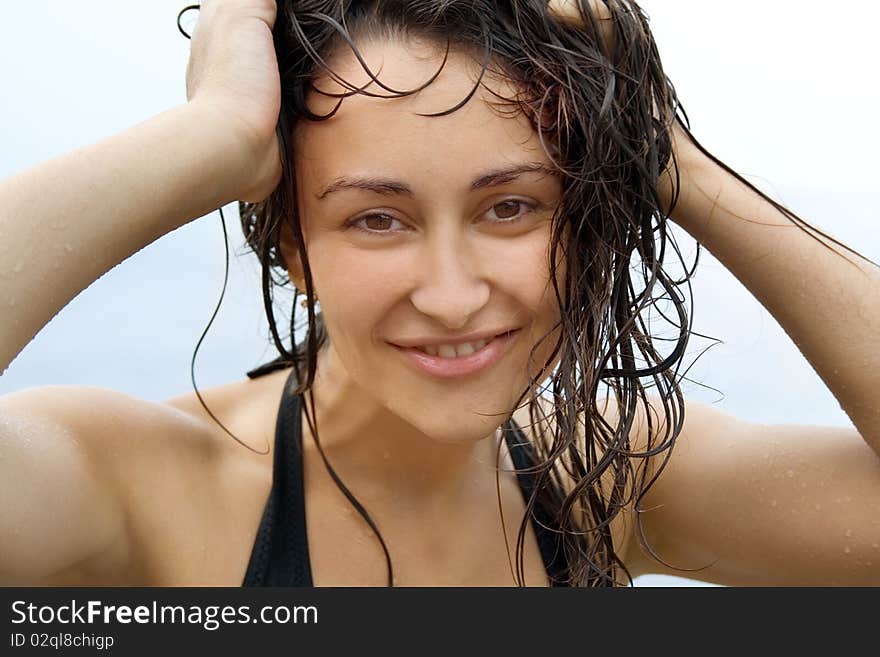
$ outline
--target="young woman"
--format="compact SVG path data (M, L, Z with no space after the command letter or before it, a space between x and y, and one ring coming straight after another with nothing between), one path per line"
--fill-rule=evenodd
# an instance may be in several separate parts
M0 232L6 252L20 256L0 275L0 293L17 314L0 325L3 368L70 299L110 268L165 233L234 199L242 199L241 224L263 267L267 311L279 270L303 293L308 335L296 346L275 335L280 357L238 383L156 404L93 388L52 387L23 391L0 398L3 495L0 499L0 578L5 584L94 585L621 585L647 571L728 584L880 584L880 423L877 356L862 349L880 329L880 269L770 201L701 149L675 115L677 103L640 10L631 2L456 1L215 0L202 4L188 71L188 103L117 136L34 168L0 183ZM690 328L680 282L663 268L675 252L667 217L689 232L735 274L783 326L852 419L854 430L749 424L682 398L678 370ZM74 241L57 243L52 226L73 217L78 225ZM651 314L665 314L677 329L671 342L652 328Z

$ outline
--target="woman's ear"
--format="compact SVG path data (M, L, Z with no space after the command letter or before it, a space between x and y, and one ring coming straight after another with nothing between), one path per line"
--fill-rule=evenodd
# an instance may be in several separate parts
M288 223L284 222L281 227L279 243L280 251L287 269L289 278L301 292L305 292L305 280L302 263L296 241L292 230Z

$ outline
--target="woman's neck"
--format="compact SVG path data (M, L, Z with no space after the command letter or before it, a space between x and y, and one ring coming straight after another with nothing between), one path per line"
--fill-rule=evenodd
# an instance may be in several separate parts
M493 479L500 431L494 430L482 439L452 443L441 442L428 436L380 404L350 377L333 352L332 346L321 350L313 391L317 417L317 428L321 446L330 463L346 484L356 484L359 490L370 490L370 495L440 504L449 501L477 485L481 487ZM304 446L308 449L314 446L314 441L303 417Z

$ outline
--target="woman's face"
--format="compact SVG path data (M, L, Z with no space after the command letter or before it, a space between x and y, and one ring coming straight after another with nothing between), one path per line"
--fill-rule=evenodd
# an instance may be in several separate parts
M559 314L547 266L552 217L562 186L526 117L499 114L486 103L499 100L482 88L460 109L442 118L417 115L443 111L461 102L472 89L479 67L466 55L453 52L439 77L420 93L394 100L357 95L346 98L336 116L324 122L302 122L295 136L295 166L301 221L315 288L330 338L329 352L318 366L338 368L362 396L438 442L471 442L489 435L511 412L519 396L552 352L557 333L545 339L529 367L529 351L540 337L555 327ZM423 43L375 42L361 47L363 56L384 84L396 89L412 89L430 79L442 62L442 52ZM366 86L370 79L348 50L333 57L331 67L352 84ZM337 100L313 93L308 103L314 112L327 113ZM508 99L515 92L507 83L484 77L483 84ZM323 91L340 93L344 88L326 78L316 84ZM292 280L302 282L301 268L291 266ZM484 341L514 329L510 337ZM373 82L366 90L386 94Z

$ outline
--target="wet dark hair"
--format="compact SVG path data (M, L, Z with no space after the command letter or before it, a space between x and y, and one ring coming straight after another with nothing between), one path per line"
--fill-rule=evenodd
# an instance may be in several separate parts
M555 513L568 566L563 583L578 586L616 586L621 570L633 581L614 548L610 527L620 511L635 503L638 542L657 560L663 562L642 532L639 503L668 460L684 419L681 366L691 334L690 284L699 256L699 245L692 266L685 263L667 223L678 193L678 173L669 138L675 120L689 137L686 116L664 71L644 12L630 0L604 0L613 20L613 45L605 42L588 0L579 0L584 27L568 25L547 15L547 0L280 0L274 34L282 85L282 105L277 131L283 154L283 180L262 203L240 203L241 224L247 241L261 262L264 304L279 364L294 366L306 417L330 476L373 529L385 552L389 586L393 583L392 559L374 521L336 475L319 444L312 393L318 351L329 338L313 298L313 286L298 213L291 141L299 122L327 120L334 114L314 115L306 102L318 76L330 76L350 91L339 96L336 108L352 93L397 97L418 91L390 89L373 71L370 90L358 88L337 76L327 61L340 48L355 52L364 39L418 38L473 55L485 74L508 79L519 92L514 98L498 98L497 111L521 112L532 124L562 176L562 197L554 216L549 268L561 314L558 325L540 341L556 336L551 358L543 364L550 383L542 390L542 378L533 378L516 405L528 404L537 459L535 488L519 528L514 579L524 585L523 551L529 515L539 503ZM281 248L283 226L291 232L302 264L306 290L295 290L287 335L279 334L274 314L275 288L290 285ZM639 416L647 422L645 451L634 451L630 435ZM305 340L296 344L298 296L307 298ZM657 185L668 166L672 181L671 207L664 207ZM803 222L707 153L715 161L803 227ZM667 452L649 482L646 459ZM468 96L438 115L453 112L469 100L482 82L482 76ZM659 337L658 319L673 327L673 337ZM617 412L604 416L598 400L607 397ZM668 272L669 257L684 271L678 278ZM566 273L558 285L556 263L561 255ZM550 415L540 397L550 394Z

